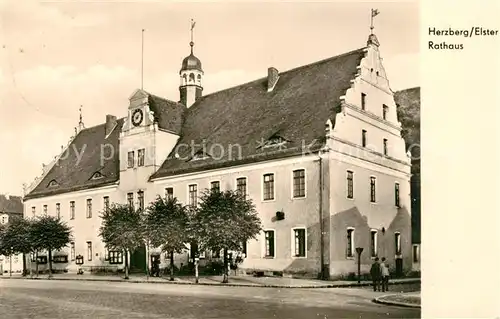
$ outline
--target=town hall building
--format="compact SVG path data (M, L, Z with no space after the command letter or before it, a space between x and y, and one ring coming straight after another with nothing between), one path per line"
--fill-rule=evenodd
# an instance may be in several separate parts
M53 253L58 262L54 266L72 272L83 266L123 266L123 253L107 250L98 235L101 222L99 214L112 203L128 204L144 208L158 196L175 196L182 203L195 206L202 191L212 188L237 190L253 201L263 225L263 232L244 246L244 260L239 267L242 271L279 272L288 275L335 277L344 276L357 271L357 248L364 248L361 257L362 270L367 272L374 257L387 257L391 271L404 272L412 267L410 180L411 161L401 134L402 128L397 116L396 104L382 63L379 40L371 33L365 46L353 51L285 71L269 66L266 77L210 94L203 95L204 72L201 61L194 54L194 43L190 42L191 52L181 63L179 97L169 100L141 89L131 92L125 118L103 114L103 124L87 128L81 122L74 137L37 180L26 191L24 202L25 218L46 214L60 217L73 228L73 241L67 249ZM149 262L147 256L153 251L138 250L131 258L131 266L142 270ZM191 252L176 257L176 263L187 263ZM212 254L207 252L200 255L208 259ZM169 262L162 255L163 266Z

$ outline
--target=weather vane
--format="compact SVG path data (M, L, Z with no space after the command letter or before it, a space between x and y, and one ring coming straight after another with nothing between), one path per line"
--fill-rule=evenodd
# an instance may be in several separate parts
M378 9L371 9L371 27L370 25L371 34L373 34L374 24L373 26L374 17L378 15L380 13Z

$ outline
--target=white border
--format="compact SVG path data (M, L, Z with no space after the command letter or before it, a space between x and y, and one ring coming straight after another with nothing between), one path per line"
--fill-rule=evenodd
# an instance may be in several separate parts
M188 183L186 189L187 193L186 200L187 205L191 206L190 199L190 192L189 187L193 185L196 185L196 205L193 207L197 207L198 205L199 190L199 186L198 183Z
M345 255L346 257L346 259L350 260L354 259L356 254L355 251L356 244L355 243L355 227L350 227L350 226L346 228L346 234L345 232L346 237L345 237L347 242L347 232L350 230L352 230L351 241L351 246L352 256Z
M262 235L263 239L261 247L262 251L261 250L261 255L263 259L275 259L277 254L276 240L277 234L276 230L272 228L264 228L263 231ZM274 235L273 237L274 245L274 256L266 256L266 240L265 233L268 231L273 231Z
M373 229L370 229L370 252L369 252L371 259L376 259L374 258L378 257L378 231L379 230L371 228ZM375 250L375 256L372 255L371 248L371 237L372 233L375 233L375 240L374 244Z
M249 183L247 182L249 181L248 177L243 175L238 175L234 180L234 188L236 192L238 189L238 179L244 178L245 180L245 198L249 196L248 187Z
M275 202L276 200L276 185L277 177L275 172L273 171L268 171L266 172L261 174L261 183L260 187L261 191L261 201L264 202ZM264 200L264 177L265 175L269 175L272 174L273 176L273 199Z
M369 182L370 189L369 194L369 203L372 204L376 204L378 203L377 198L377 176L373 175L370 175ZM371 178L375 178L375 201L372 201L371 198Z
M355 197L355 191L354 187L355 183L354 184L355 173L353 169L347 169L346 171L345 182L345 186L346 186L345 190L346 194L345 198L348 200L354 201ZM351 172L352 174L352 183L353 197L351 198L348 197L348 173Z

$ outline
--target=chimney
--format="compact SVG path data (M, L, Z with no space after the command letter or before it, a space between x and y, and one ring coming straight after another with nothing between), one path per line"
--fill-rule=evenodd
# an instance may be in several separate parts
M106 138L111 133L117 124L117 117L112 115L108 115L110 114L106 115L105 134Z
M271 92L274 88L279 78L279 73L277 69L273 67L269 67L268 70L268 84L267 89L268 87L268 92Z

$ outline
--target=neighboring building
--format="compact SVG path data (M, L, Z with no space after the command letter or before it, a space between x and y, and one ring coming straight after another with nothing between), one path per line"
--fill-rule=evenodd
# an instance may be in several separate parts
M123 266L122 253L107 251L97 234L101 222L98 215L110 202L127 203L144 207L158 195L174 196L186 204L196 205L199 194L206 188L237 189L253 200L265 229L257 239L245 244L246 257L240 268L247 271L265 271L308 276L325 275L332 278L357 271L356 247L364 248L361 258L363 272L368 270L373 258L385 256L394 271L402 272L412 268L410 194L410 160L406 152L394 100L383 65L376 36L371 34L366 47L284 72L269 67L267 77L203 96L203 71L201 61L194 55L191 41L191 54L183 60L180 72L180 102L174 102L138 89L129 97L128 116L119 119L107 114L105 123L89 128L80 128L63 155L25 197L25 216L48 214L59 216L73 228L74 241L68 249L57 253L62 262L56 266L77 270L76 256L83 256L84 266ZM141 270L146 266L146 249L141 247L131 257L131 266ZM176 259L178 264L188 262L185 254Z
M0 194L0 224L3 226L8 226L9 221L13 218L23 218L23 207L22 198L19 196L12 196ZM0 274L7 273L11 270L14 272L22 272L23 268L23 261L22 254L18 254L20 255L6 256L0 255ZM12 262L11 262L10 258L12 258Z
M413 270L420 271L421 255L420 251L421 245L421 226L420 185L420 124L420 87L400 91L395 93L395 98L398 108L398 115L403 127L402 135L406 142L407 150L412 154L411 183L412 239Z

